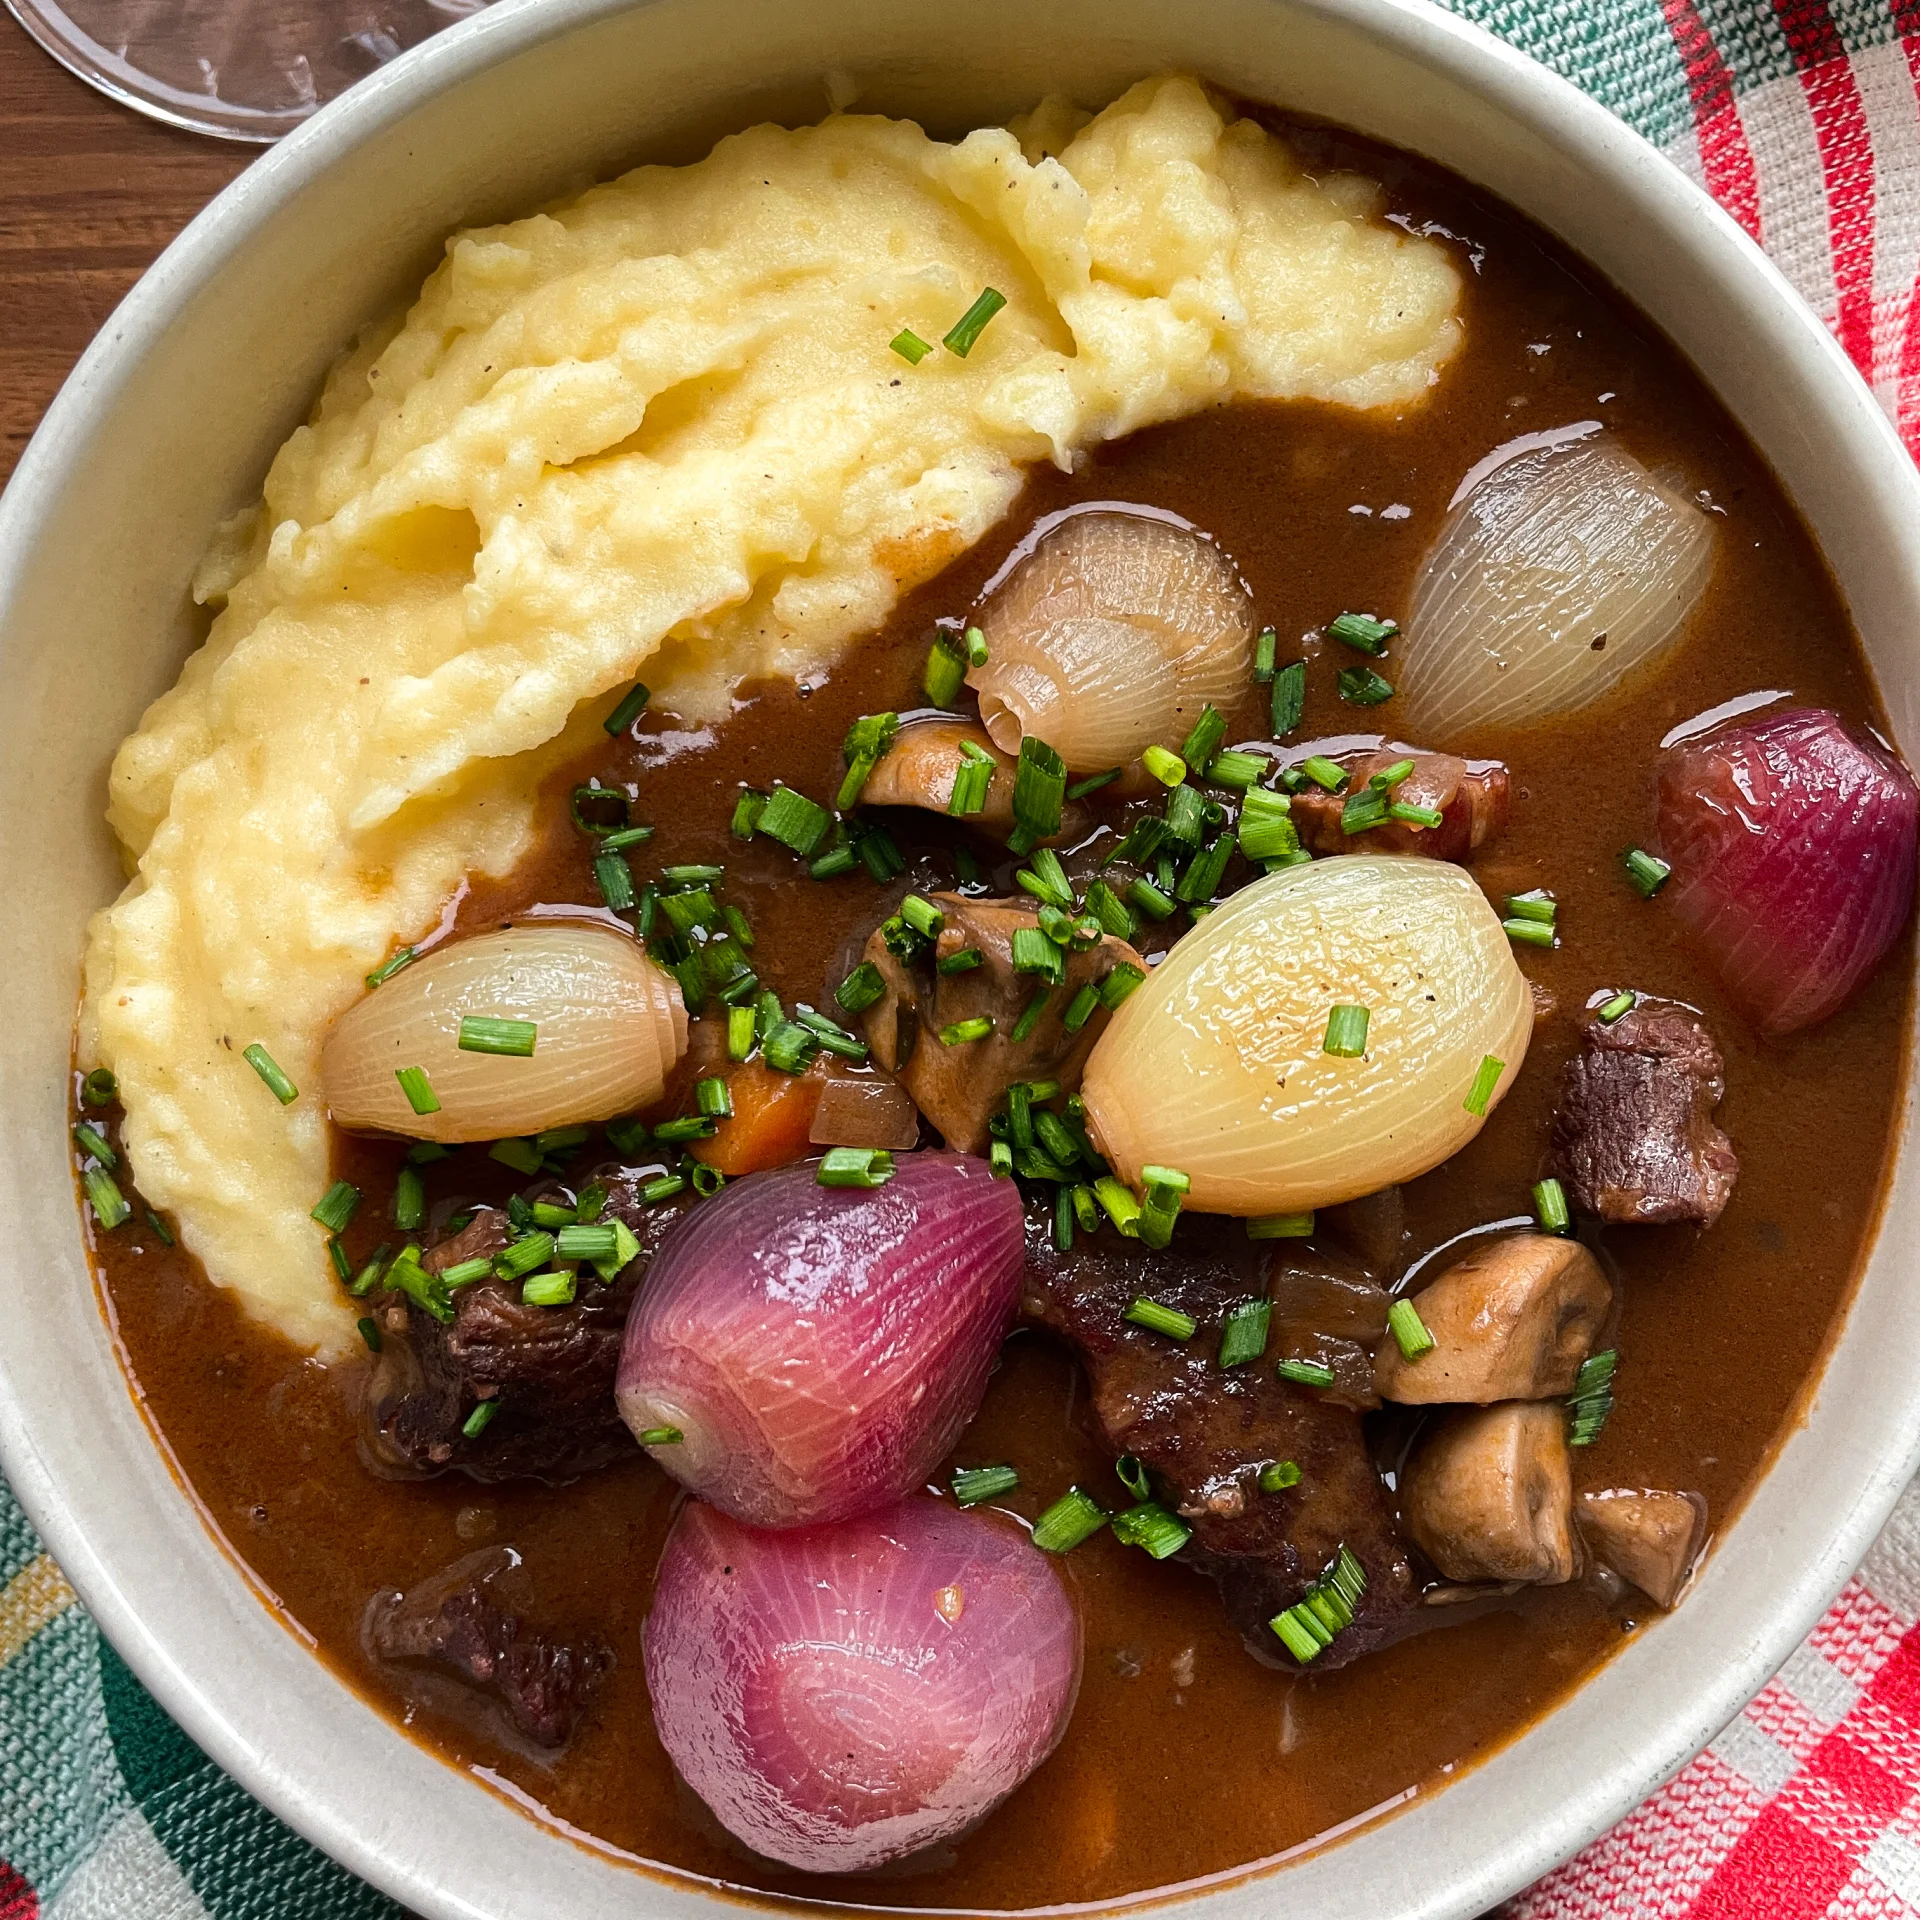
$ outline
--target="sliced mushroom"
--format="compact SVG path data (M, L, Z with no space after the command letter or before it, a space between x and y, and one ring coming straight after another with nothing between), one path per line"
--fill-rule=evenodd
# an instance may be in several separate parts
M1034 996L1046 986L1042 976L1013 969L1012 941L1017 929L1039 927L1037 913L1016 900L971 900L956 893L929 895L945 917L932 954L910 965L891 952L882 930L871 935L863 957L877 968L888 990L863 1016L876 1065L897 1075L921 1112L959 1152L980 1152L987 1145L989 1120L1015 1081L1053 1080L1068 1092L1077 1088L1086 1059L1110 1014L1099 1005L1077 1030L1069 1031L1064 1019L1081 987L1101 982L1121 962L1146 970L1136 950L1110 934L1091 947L1064 954L1064 983L1048 990L1043 1012L1023 1038L1013 1036ZM993 1021L985 1037L948 1044L942 1034L981 1016ZM972 948L982 960L962 972L939 972L934 964Z
M1381 1341L1375 1356L1375 1385L1381 1398L1408 1404L1471 1403L1541 1399L1568 1393L1612 1306L1611 1287L1592 1255L1574 1239L1522 1233L1492 1242L1451 1266L1412 1300L1435 1344L1432 1350L1410 1361L1392 1338Z
M1536 1584L1564 1584L1576 1571L1572 1492L1564 1410L1557 1402L1511 1402L1449 1414L1416 1450L1401 1480L1402 1516L1410 1536L1445 1578L1457 1582L1516 1580Z
M1690 1574L1704 1538L1707 1517L1705 1502L1697 1493L1619 1488L1581 1493L1578 1517L1580 1531L1599 1560L1667 1610L1675 1605Z
M1014 828L1015 760L1000 751L982 726L959 719L928 718L903 723L890 749L873 768L860 795L864 805L913 807L948 815L956 777L969 748L988 757L995 765L981 812L955 817L988 834L1004 839ZM1075 839L1085 830L1086 810L1074 802L1063 806L1061 838Z

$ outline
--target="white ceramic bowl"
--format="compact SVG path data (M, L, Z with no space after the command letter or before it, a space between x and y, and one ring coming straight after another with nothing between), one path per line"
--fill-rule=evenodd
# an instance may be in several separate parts
M355 325L419 282L452 226L510 215L641 158L693 158L717 135L763 117L816 118L830 69L854 76L863 106L916 116L943 133L999 119L1057 88L1096 104L1154 70L1191 69L1248 96L1327 117L1436 158L1507 199L1576 247L1675 339L1777 467L1840 580L1911 758L1920 733L1920 481L1870 397L1823 329L1740 232L1634 134L1546 70L1417 0L952 0L919 8L878 0L505 0L364 82L255 165L191 226L109 320L47 417L0 506L0 834L10 907L0 939L7 1016L0 1037L0 1229L9 1292L0 1355L0 1454L11 1482L99 1622L142 1679L209 1754L313 1841L431 1920L710 1913L719 1901L705 1883L639 1871L554 1833L416 1747L329 1675L252 1589L175 1481L127 1389L81 1258L65 1150L64 1098L83 919L119 879L100 818L107 761L147 701L171 683L196 632L183 588L213 522L245 501ZM1920 1290L1911 1283L1917 1194L1910 1120L1880 1242L1806 1415L1680 1612L1647 1631L1561 1709L1465 1777L1266 1875L1192 1890L1188 1913L1449 1920L1479 1912L1584 1844L1695 1752L1780 1664L1868 1546L1920 1451Z

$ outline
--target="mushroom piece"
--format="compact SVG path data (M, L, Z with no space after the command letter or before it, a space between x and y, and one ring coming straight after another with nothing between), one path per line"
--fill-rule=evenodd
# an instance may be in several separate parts
M809 1134L814 1145L871 1147L903 1152L917 1146L921 1118L909 1093L892 1078L872 1073L831 1076L822 1087Z
M929 718L904 722L887 753L873 767L860 794L862 805L912 807L949 815L956 777L970 750L991 760L994 768L981 811L955 817L965 824L1004 839L1014 828L1015 761L998 749L984 727L961 719ZM1061 833L1055 838L1076 839L1085 830L1086 810L1074 802L1063 806Z
M1536 1584L1564 1584L1577 1570L1571 1479L1563 1406L1556 1402L1508 1402L1487 1408L1450 1413L1410 1459L1401 1481L1402 1517L1409 1535L1444 1577L1455 1582L1516 1580Z
M1578 1517L1579 1528L1598 1560L1648 1595L1663 1609L1672 1609L1685 1586L1704 1539L1707 1514L1704 1500L1698 1494L1662 1490L1619 1488L1581 1493Z
M1451 1266L1412 1300L1434 1343L1433 1349L1410 1361L1392 1337L1381 1341L1375 1355L1375 1388L1382 1398L1408 1404L1471 1403L1541 1399L1568 1394L1612 1306L1612 1288L1593 1257L1577 1240L1532 1233L1498 1239Z
M943 924L931 948L909 963L890 948L883 928L870 936L863 956L881 975L887 991L864 1014L866 1034L878 1067L897 1076L919 1109L956 1151L978 1153L986 1147L990 1119L1014 1082L1052 1080L1068 1093L1077 1088L1088 1055L1111 1014L1100 1004L1073 1030L1065 1021L1083 987L1100 984L1122 962L1146 971L1138 952L1111 934L1092 946L1060 953L1062 984L1049 987L1043 975L1014 969L1013 938L1017 930L1039 928L1038 913L1020 902L937 893L927 896L943 915ZM940 972L936 965L970 949L979 952L981 960L959 972ZM942 1037L982 1017L992 1023L982 1037L948 1040ZM1016 1037L1032 1001L1041 992L1047 996L1037 1020Z

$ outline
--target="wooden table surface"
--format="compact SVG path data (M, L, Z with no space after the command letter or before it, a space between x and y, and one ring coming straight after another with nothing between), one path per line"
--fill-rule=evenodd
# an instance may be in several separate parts
M0 484L10 475L27 440L76 359L135 280L188 220L262 150L163 128L100 95L62 69L0 10Z

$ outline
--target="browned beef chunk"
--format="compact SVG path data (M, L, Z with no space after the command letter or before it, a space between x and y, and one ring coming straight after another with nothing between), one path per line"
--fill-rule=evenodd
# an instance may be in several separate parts
M1700 1015L1677 1003L1645 998L1611 1025L1588 1016L1579 1053L1566 1065L1553 1135L1554 1155L1579 1206L1604 1221L1618 1224L1713 1223L1732 1194L1739 1165L1733 1146L1712 1118L1724 1091L1722 1057Z
M1173 1249L1154 1252L1103 1231L1062 1255L1041 1239L1030 1246L1024 1311L1028 1318L1064 1336L1084 1362L1103 1438L1117 1452L1130 1452L1147 1468L1157 1496L1191 1522L1194 1537L1179 1556L1217 1581L1231 1617L1256 1655L1272 1663L1288 1659L1267 1621L1300 1598L1346 1544L1366 1569L1367 1589L1354 1622L1320 1655L1317 1666L1341 1665L1397 1636L1414 1604L1412 1573L1356 1413L1321 1393L1278 1380L1269 1356L1227 1372L1217 1365L1222 1322L1231 1306L1264 1293L1270 1278L1264 1258L1210 1222L1188 1221ZM1125 1309L1142 1294L1196 1319L1200 1330L1184 1345L1126 1321ZM1261 1467L1288 1460L1301 1470L1298 1485L1270 1494L1257 1485ZM1289 1270L1306 1266L1304 1254L1288 1262Z
M496 1547L466 1557L403 1593L391 1588L374 1596L365 1619L365 1641L376 1658L425 1665L453 1675L495 1700L527 1738L548 1749L567 1744L615 1661L611 1649L595 1638L571 1643L530 1629L495 1586L519 1567L521 1557L510 1548Z
M910 966L891 952L881 931L871 936L863 958L877 966L889 990L865 1015L866 1033L878 1066L897 1075L921 1111L956 1150L978 1153L986 1147L989 1121L1014 1081L1057 1080L1068 1092L1076 1088L1087 1055L1109 1016L1097 1008L1077 1033L1068 1031L1063 1018L1079 989L1100 981L1120 962L1145 967L1136 950L1113 936L1064 957L1064 984L1052 989L1046 1008L1026 1039L1014 1040L1013 1031L1044 980L1013 968L1012 943L1016 929L1039 927L1032 903L1000 899L974 900L948 892L930 896L946 921L931 952ZM982 1015L994 1021L987 1038L949 1046L940 1039L942 1031ZM934 963L969 947L982 953L982 962L960 973L939 974Z
M662 1169L607 1168L595 1176L609 1191L603 1218L625 1220L641 1244L641 1254L608 1285L582 1267L577 1299L566 1307L529 1306L520 1300L520 1282L490 1277L455 1290L452 1321L443 1324L417 1306L388 1295L377 1313L383 1333L363 1416L364 1452L374 1470L410 1478L455 1469L483 1482L528 1476L557 1480L575 1477L637 1451L614 1405L613 1388L627 1315L650 1258L686 1203L684 1198L649 1207L639 1203L638 1188ZM462 1232L428 1250L422 1264L435 1273L504 1248L511 1234L505 1212L485 1207ZM497 1401L499 1410L477 1436L467 1437L462 1427L482 1401Z
M1505 831L1510 805L1510 782L1506 767L1496 762L1469 762L1451 754L1386 749L1340 758L1349 775L1348 794L1365 786L1369 778L1404 759L1413 759L1414 771L1392 789L1391 799L1442 813L1438 827L1397 820L1350 836L1341 825L1347 796L1309 787L1292 798L1290 812L1302 845L1314 853L1408 853L1461 862Z

